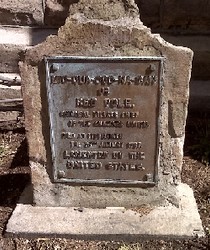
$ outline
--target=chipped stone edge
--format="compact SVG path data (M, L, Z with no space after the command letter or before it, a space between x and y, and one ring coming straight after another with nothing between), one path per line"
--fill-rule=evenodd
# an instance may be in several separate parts
M168 206L156 207L147 214L141 216L136 212L129 209L115 208L96 209L86 208L64 207L40 207L23 204L18 204L13 213L7 225L5 235L7 237L24 237L28 238L41 237L61 237L85 240L121 240L125 241L138 240L141 238L182 238L203 237L205 235L197 208L196 202L194 198L192 189L186 184L181 184L177 187L182 205L178 208L171 205Z

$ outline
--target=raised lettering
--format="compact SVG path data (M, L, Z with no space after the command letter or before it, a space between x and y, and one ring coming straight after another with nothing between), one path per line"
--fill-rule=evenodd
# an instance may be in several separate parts
M122 121L117 121L119 120L115 121L112 121L113 120L109 121L94 121L93 123L93 127L108 127L121 128L123 125Z
M82 111L72 110L68 110L66 111L61 111L59 114L60 117L64 117L65 119L65 117L78 118L89 118L90 116L89 111Z
M76 138L76 134L75 133L67 132L62 132L61 135L61 139L72 139Z
M102 163L100 162L96 162L80 161L71 161L67 160L66 164L66 168L69 169L87 169L100 170L98 169L102 168Z
M118 111L93 111L92 114L93 118L118 118L119 116L119 115Z
M109 142L111 141L102 141L101 143L100 141L99 148L122 148L123 146L123 142L115 141L117 142L113 141Z
M127 121L126 123L126 127L130 128L134 128L145 129L149 127L149 125L147 121Z
M99 134L89 133L87 134L86 135L86 139L97 140L121 140L123 137L122 133L105 133Z
M129 152L128 155L130 160L144 160L145 158L145 153L143 152Z
M122 159L123 155L121 151L113 151L112 154L112 159Z
M82 75L70 76L66 76L52 75L51 78L51 84L62 84L83 85L87 85L91 84L105 86L105 85L109 86L115 83L119 85L129 85L148 86L152 86L158 82L158 76L156 75L140 75L133 77L132 77L128 75L124 75L118 76L115 80L115 77L111 75L109 76L97 76L93 77ZM98 96L102 95L106 96L110 93L108 89L109 88L102 88L97 91Z
M105 98L104 101L104 107L107 108L132 108L136 106L132 103L132 99L130 98L120 99L122 98Z
M142 143L140 142L130 142L126 143L126 148L129 149L138 149L142 147Z
M106 159L108 155L108 152L106 151L87 151L83 150L79 151L75 150L77 151L69 151L65 150L63 153L63 159Z
M107 170L122 171L141 171L145 170L145 169L142 164L143 163L139 164L132 164L128 163L116 162L109 162L109 163L105 165L105 169Z
M92 108L96 106L96 104L97 98L76 98L75 101L75 107L84 108Z

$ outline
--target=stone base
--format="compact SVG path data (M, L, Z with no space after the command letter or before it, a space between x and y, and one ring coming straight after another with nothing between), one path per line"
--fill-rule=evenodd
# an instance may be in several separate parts
M129 241L136 240L140 237L151 237L186 238L196 236L200 237L204 236L204 232L192 190L187 184L181 184L178 188L181 201L179 208L171 205L166 207L159 207L151 208L147 207L139 209L111 208L101 209L62 207L39 207L23 204L18 204L7 224L6 235L10 236L33 237L62 237L89 240L118 240Z

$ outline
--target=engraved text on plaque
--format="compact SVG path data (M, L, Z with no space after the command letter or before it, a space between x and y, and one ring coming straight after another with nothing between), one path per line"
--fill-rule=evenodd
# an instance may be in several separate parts
M46 57L46 66L48 101L50 121L52 158L53 162L54 181L61 182L104 183L132 184L145 183L155 183L157 176L158 152L159 124L158 125L160 101L161 66L162 62L161 58L156 57L134 58L99 58L67 57Z

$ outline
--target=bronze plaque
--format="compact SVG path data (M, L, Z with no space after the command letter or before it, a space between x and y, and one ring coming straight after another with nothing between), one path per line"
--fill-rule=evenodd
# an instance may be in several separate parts
M111 183L116 184L136 184L143 183L154 184L157 179L158 157L159 127L159 118L161 82L161 73L162 57L131 57L109 58L61 57L45 57L46 76L51 136L51 146L54 178L54 182L63 182L99 184Z

